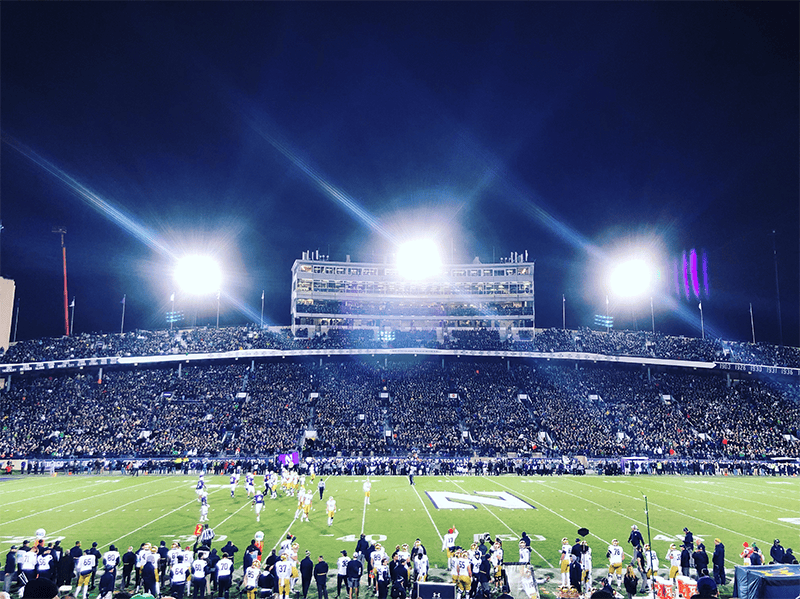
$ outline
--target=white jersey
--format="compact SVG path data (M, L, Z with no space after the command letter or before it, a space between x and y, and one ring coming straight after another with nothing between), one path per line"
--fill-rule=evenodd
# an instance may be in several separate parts
M103 563L108 566L115 568L119 562L121 558L119 552L115 550L110 550L105 552L103 556Z
M592 553L590 547L586 546L583 551L581 555L581 566L584 571L590 571L592 568Z
M666 557L670 562L671 567L680 567L680 563L681 551L675 549L671 549L667 552Z
M233 571L233 565L232 561L228 558L223 558L217 562L217 573L218 577L231 576Z
M453 529L452 533L449 532L444 535L443 540L442 550L446 550L450 548L455 546L455 542L457 537L459 533L458 533L457 529Z
M418 553L414 560L414 569L418 580L426 576L428 571L429 565L429 561L427 555L420 553Z
M198 559L193 561L191 567L192 571L192 575L194 579L201 579L205 578L206 574L205 570L207 565L206 561L202 559Z
M646 570L657 570L659 565L658 556L654 550L649 550L644 553L645 561L645 566Z
M292 564L288 561L281 560L281 561L276 562L275 566L277 577L280 580L290 579L292 572Z
M254 566L251 566L246 570L245 575L245 585L248 587L256 587L260 573L260 569Z
M526 546L519 548L519 561L524 564L528 564L530 562L530 558L531 550Z
M189 565L184 562L175 562L171 567L171 580L173 584L185 583L186 579L186 575L189 569Z
M86 574L91 572L96 565L96 559L94 555L88 554L84 554L79 558L77 566L78 572L81 574Z
M346 556L340 556L337 561L337 575L345 576L346 574L347 565L351 559Z
M572 546L568 544L562 544L561 551L561 559L564 560L569 560L569 556L571 555L572 551Z
M167 558L172 568L178 563L177 559L179 555L183 555L183 550L179 548L171 548L167 553Z
M335 512L336 510L336 502L335 500L332 496L326 503L326 507L328 512Z
M380 550L375 550L372 554L372 567L374 568L381 564L383 559L384 558L388 557L386 552L382 549Z
M611 545L608 550L609 556L609 561L611 565L617 565L622 564L623 559L624 555L624 551L622 547L618 545Z
M365 481L363 484L363 491L366 493L370 492L371 488L371 482L369 481Z
M470 563L468 558L459 558L456 560L456 569L459 576L470 576Z

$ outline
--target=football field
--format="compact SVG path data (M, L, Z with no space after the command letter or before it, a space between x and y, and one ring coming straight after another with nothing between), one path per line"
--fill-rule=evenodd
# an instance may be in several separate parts
M296 499L280 493L277 499L266 499L259 524L241 483L231 499L228 477L207 475L210 526L217 532L213 547L221 548L229 539L243 551L258 530L264 533L264 549L274 548L289 532L296 536L302 556L309 549L313 559L322 554L331 565L345 548L351 556L360 533L382 543L390 554L397 545L422 539L433 565L445 566L441 537L450 527L459 530L458 545L469 546L477 534L486 532L503 540L506 562L517 561L517 543L524 530L532 540L532 563L539 572L556 572L562 536L574 544L579 528L586 527L594 558L595 577L607 563L604 554L615 537L629 554L627 538L634 523L648 539L644 495L648 498L651 543L659 556L662 575L667 570L665 556L670 543L682 543L684 526L704 541L710 556L717 536L726 545L726 565L730 576L744 541L757 543L767 557L773 539L780 538L784 547L800 548L800 483L797 478L765 477L691 477L669 476L606 477L600 476L524 477L510 476L416 477L413 487L405 476L373 477L370 505L365 502L362 477L326 477L325 497L334 496L338 507L332 527L327 525L324 501L320 501L316 482L306 484L315 491L310 523L295 521ZM0 550L4 555L10 545L34 538L36 529L45 529L48 541L60 539L67 549L80 539L84 548L96 540L102 553L112 542L122 552L145 541L153 543L179 541L185 546L194 542L193 533L199 517L199 504L194 491L197 476L56 476L8 476L0 481Z

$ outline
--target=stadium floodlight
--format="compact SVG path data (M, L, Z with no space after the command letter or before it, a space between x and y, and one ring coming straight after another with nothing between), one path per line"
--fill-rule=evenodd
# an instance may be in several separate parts
M438 249L434 241L429 239L407 241L397 248L397 264L400 275L405 278L415 280L424 279L441 273L442 264Z
M175 267L174 277L181 290L192 295L204 295L220 291L222 276L219 264L212 257L199 255L188 255L179 259Z
M610 290L616 295L622 297L631 298L642 295L649 290L652 278L652 269L644 259L634 259L625 262L615 267L611 274L609 281Z

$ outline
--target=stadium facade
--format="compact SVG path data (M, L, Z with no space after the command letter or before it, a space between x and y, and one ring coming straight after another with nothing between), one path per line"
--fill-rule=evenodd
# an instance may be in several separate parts
M451 330L497 329L503 338L531 336L535 328L534 262L527 260L527 254L515 254L500 262L484 264L477 258L471 263L445 265L439 275L422 280L410 280L403 277L395 263L351 262L349 255L344 262L330 261L326 256L304 252L301 259L295 261L292 267L291 316L293 334L306 328L311 336L325 333L330 329L372 330L378 338L390 339L395 331L434 331L439 341Z

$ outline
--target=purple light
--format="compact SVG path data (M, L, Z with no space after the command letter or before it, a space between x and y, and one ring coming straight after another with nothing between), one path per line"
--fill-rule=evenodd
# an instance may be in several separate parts
M683 280L684 292L686 300L689 300L690 296L689 279L689 271L686 252L684 251L682 255L682 266Z
M692 287L693 292L696 299L700 299L700 292L698 279L697 258L697 254L694 248L690 252L690 267Z
M703 274L703 278L704 292L707 299L709 296L708 271L708 262L707 255L704 250L702 256Z

